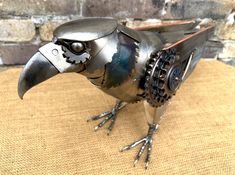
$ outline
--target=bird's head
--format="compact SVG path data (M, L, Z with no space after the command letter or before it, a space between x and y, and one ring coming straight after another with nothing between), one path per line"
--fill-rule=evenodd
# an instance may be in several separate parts
M34 86L60 73L69 72L82 72L86 69L86 65L90 63L103 48L107 44L109 36L112 34L117 27L117 21L113 19L101 18L86 18L66 23L58 27L54 32L54 37L53 41L47 44L40 48L36 54L31 58L24 68L20 76L18 87L18 93L21 99L27 91Z

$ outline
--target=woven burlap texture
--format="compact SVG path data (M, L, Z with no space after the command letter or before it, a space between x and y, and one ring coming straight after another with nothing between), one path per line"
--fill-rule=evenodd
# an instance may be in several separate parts
M152 155L152 160L148 170L144 170L144 156L134 169L133 164L134 156L138 152L138 148L120 154L119 149L123 146L145 135L148 129L145 121L143 103L129 105L119 113L114 129L111 136L107 136L105 128L93 133L96 122L90 123L86 122L87 117L109 110L115 103L115 99L105 94L92 85L87 79L77 74L61 74L31 89L25 96L24 101L20 100L17 94L17 81L22 68L10 68L0 73L0 151L0 174L129 174L235 174L235 69L220 62L202 60L190 78L185 82L172 100L161 123L160 129L155 136Z

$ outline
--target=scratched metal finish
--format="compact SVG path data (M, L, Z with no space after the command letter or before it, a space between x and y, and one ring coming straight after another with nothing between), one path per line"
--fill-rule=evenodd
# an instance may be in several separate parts
M161 33L133 30L121 25L118 25L116 20L104 18L90 18L86 19L82 19L64 24L57 29L54 34L54 40L40 48L36 55L27 64L22 73L19 81L18 90L19 97L23 98L24 93L34 86L59 73L72 72L80 73L86 77L95 85L103 91L119 100L112 110L90 118L89 121L101 119L102 121L95 127L95 131L100 128L110 121L110 125L107 128L109 134L113 127L116 119L116 115L126 104L144 100L144 105L149 129L146 136L124 147L121 151L125 151L142 144L141 148L135 157L134 165L138 162L145 149L147 152L145 162L145 168L147 168L150 161L150 157L152 148L153 137L159 126L159 121L164 112L169 101L181 84L191 73L200 58L203 47L203 43L207 40L212 28L204 28L184 38L180 39L173 37L168 37ZM178 33L178 28L170 27L169 31L181 36L182 32Z
M106 93L126 102L135 102L143 99L143 94L144 92L140 85L141 81L145 75L144 73L145 69L144 69L147 61L149 57L153 50L157 48L161 49L163 46L162 40L154 34L147 32L140 32L136 31L136 35L141 39L141 43L138 44L137 48L134 43L130 47L123 43L119 45L123 47L119 49L122 53L117 55L118 51L115 52L111 63L107 63L107 67L105 74L111 73L111 75L105 76L104 83L108 82L108 84L100 87L100 89ZM126 35L121 33L120 35L125 42L133 43L136 41ZM119 86L110 86L111 82ZM134 54L134 48L138 52ZM117 64L121 69L117 70ZM130 65L131 63L135 63L134 66ZM111 72L112 69L117 71L117 74L115 71ZM128 76L124 78L124 75L128 75ZM108 80L113 77L115 79ZM121 70L125 68L128 70ZM123 56L120 58L118 57ZM117 47L118 48L118 44Z
M102 87L109 89L109 88L114 87L120 86L123 83L128 80L129 76L131 76L132 71L134 71L138 47L134 40L125 35L119 32L118 37L118 42L119 40L117 51L113 56L112 58L112 62L106 64L105 79L103 85L102 83Z

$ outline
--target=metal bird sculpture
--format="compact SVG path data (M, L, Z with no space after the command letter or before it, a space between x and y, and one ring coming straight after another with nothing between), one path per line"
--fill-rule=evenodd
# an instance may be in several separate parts
M103 120L94 128L97 130L109 121L108 130L109 134L114 125L118 112L129 103L133 103L143 101L149 128L146 136L135 142L124 147L121 151L128 150L142 144L141 148L135 158L134 166L138 161L146 148L147 154L145 161L145 168L147 168L149 163L152 148L153 136L159 127L159 121L165 110L169 101L182 84L192 72L199 61L203 52L204 46L206 41L213 30L213 27L202 28L198 30L194 29L195 25L187 25L181 28L177 24L169 27L156 26L134 30L126 27L118 23L115 19L103 18L85 18L63 24L54 31L54 37L53 41L43 46L39 50L28 62L21 73L18 85L18 93L21 99L27 91L34 86L60 73L72 72L79 73L87 77L90 82L106 93L116 98L117 102L112 110L89 118L88 121L97 120Z

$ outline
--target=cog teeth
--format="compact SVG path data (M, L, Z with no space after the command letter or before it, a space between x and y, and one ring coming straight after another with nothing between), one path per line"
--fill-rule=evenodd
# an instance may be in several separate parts
M170 99L174 92L171 92L167 86L168 81L167 77L168 73L173 65L175 64L176 58L175 60L176 54L175 50L173 50L173 52L170 48L169 50L163 50L151 53L151 57L146 64L146 74L144 88L145 86L145 97L148 102L149 103L154 107L158 107L162 105L168 100Z
M62 48L62 51L66 52L66 47L64 46L60 47Z
M150 58L153 58L157 56L156 52L152 52L154 53L151 53Z
M165 80L167 72L166 72L163 70L161 70L159 77L161 80Z
M66 61L67 62L73 64L75 64L75 61L72 61L67 58Z
M155 66L153 64L149 64L149 67L152 68Z
M139 44L138 42L134 42L135 46L137 46L138 48Z
M153 58L153 62L156 62L158 60L155 58Z
M164 86L164 81L159 81L159 85L158 83L159 88L161 88L161 90Z
M161 100L159 96L157 99L157 102L160 102Z
M66 54L63 53L62 55L63 57L68 59L68 56L67 58Z
M151 73L150 69L149 71L148 69L147 74L150 75Z
M146 81L149 81L150 79L150 77L148 75L146 78Z
M164 95L165 91L166 90L162 89L160 90L159 91L159 95L162 96Z
M61 47L64 52L63 55L64 58L66 58L66 62L73 64L82 64L89 60L90 60L90 58L89 49L86 49L86 51L80 55L77 55L73 53L70 51L69 50L66 46L62 45Z
M171 59L167 62L169 62L169 64L173 64L175 61L175 59Z

